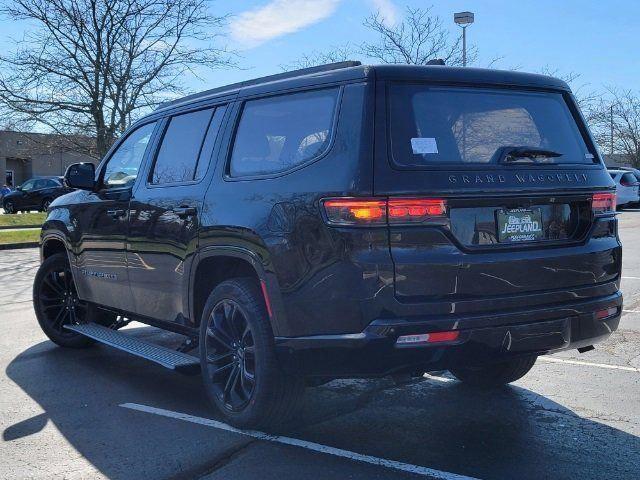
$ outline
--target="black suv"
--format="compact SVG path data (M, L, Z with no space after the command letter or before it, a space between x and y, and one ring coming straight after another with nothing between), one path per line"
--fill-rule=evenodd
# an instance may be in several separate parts
M9 214L13 214L19 211L28 211L33 210L46 211L53 200L60 196L70 192L71 189L63 185L62 177L36 177L28 180L11 192L5 195L2 199L2 205L5 213Z
M281 422L293 413L305 386L343 377L405 376L446 369L463 382L491 387L519 379L531 369L538 356L567 349L588 350L617 328L621 313L621 246L617 234L614 186L566 83L550 77L514 72L438 66L363 66L355 62L318 67L224 87L168 103L131 127L113 147L95 172L91 164L76 164L67 169L66 182L79 190L54 201L42 230L42 263L34 284L34 305L41 327L54 342L67 347L84 347L97 340L184 372L200 371L211 400L231 423L243 427L267 426ZM176 350L150 344L116 329L133 320L185 335L185 342Z

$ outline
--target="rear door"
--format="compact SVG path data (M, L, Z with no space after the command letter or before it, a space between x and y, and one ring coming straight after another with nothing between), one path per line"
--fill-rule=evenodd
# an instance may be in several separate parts
M414 225L393 224L390 210L390 245L395 271L395 294L402 301L450 300L519 294L601 283L616 278L618 259L614 250L603 250L602 244L589 241L593 223L591 202L594 191L606 191L612 188L611 179L599 162L589 136L576 122L579 117L567 93L558 91L502 89L498 87L474 87L378 82L378 112L386 112L385 118L377 120L377 142L374 189L377 196L430 198L444 201L443 214Z
M171 116L162 123L163 134L154 157L150 159L144 178L135 192L131 201L127 254L129 276L135 304L136 313L159 320L183 323L188 315L188 281L191 264L197 249L199 223L204 196L213 168L212 161L218 133L225 117L226 106L222 104Z

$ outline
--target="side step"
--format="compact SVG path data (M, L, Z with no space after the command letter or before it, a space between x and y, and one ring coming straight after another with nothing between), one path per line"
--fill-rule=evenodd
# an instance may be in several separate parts
M164 367L186 374L194 374L200 372L200 362L199 358L194 356L151 343L141 340L120 332L95 323L86 323L88 324L70 325L64 325L65 328L73 331L102 343L137 356L141 357L161 365Z

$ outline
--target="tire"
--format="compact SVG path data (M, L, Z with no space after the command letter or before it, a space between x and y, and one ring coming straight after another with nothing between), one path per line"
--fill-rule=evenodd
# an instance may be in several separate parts
M43 200L41 207L41 211L43 212L47 212L49 206L52 202L52 199L48 199L50 198Z
M64 325L71 323L85 323L91 321L108 326L116 320L116 314L103 310L92 304L83 301L78 298L66 253L56 253L43 261L35 277L33 289L33 305L39 325L50 340L63 347L76 348L85 348L95 343L93 340L74 332L65 329Z
M13 214L17 213L15 206L12 201L9 200L4 202L3 207L5 214Z
M449 370L457 379L472 386L489 388L502 386L517 380L521 378L529 372L536 362L537 356L525 356L518 357L501 362L477 366L464 366L452 368Z
M284 424L294 417L304 393L304 379L285 374L280 368L276 359L274 338L261 290L252 278L237 278L222 282L211 292L204 308L200 326L200 356L204 386L211 403L221 412L229 423L240 428L268 428Z

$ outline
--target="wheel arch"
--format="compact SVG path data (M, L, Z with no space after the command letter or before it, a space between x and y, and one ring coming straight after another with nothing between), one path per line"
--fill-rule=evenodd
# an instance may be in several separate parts
M40 244L40 261L42 262L47 258L57 253L64 253L67 255L70 265L73 266L73 265L68 244L64 237L57 233L49 233L42 236ZM72 275L74 272L72 267L72 269Z
M265 268L258 255L250 250L241 247L225 246L217 246L215 247L207 247L198 253L194 267L190 276L189 303L190 316L195 325L199 325L203 309L210 292L220 283L225 280L236 277L247 277L254 278L262 290L269 315L272 329L275 336L281 335L285 316L282 306L282 302L278 282L274 273Z

